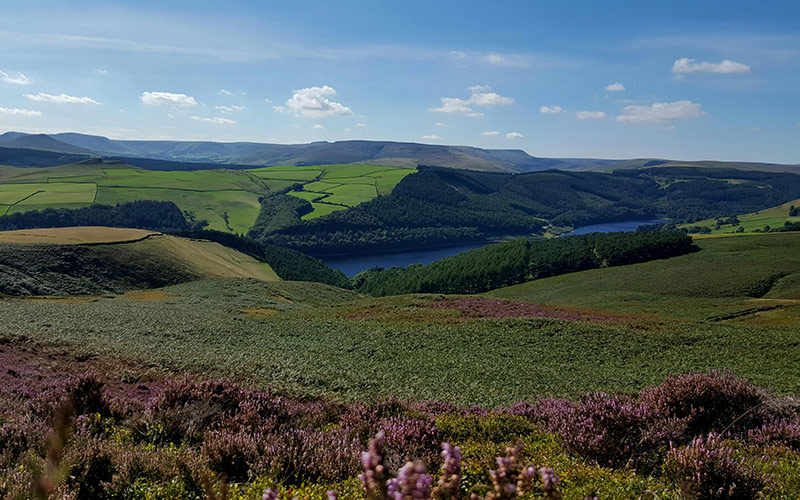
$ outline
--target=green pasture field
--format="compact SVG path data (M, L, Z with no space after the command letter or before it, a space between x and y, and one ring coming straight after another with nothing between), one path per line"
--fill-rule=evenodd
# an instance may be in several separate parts
M711 234L722 234L733 233L741 227L746 232L752 232L755 230L763 230L766 225L774 228L783 226L785 222L800 222L800 216L789 217L790 206L800 207L800 198L771 208L752 213L737 216L740 222L738 226L726 224L717 229L716 226L717 219L709 219L687 224L681 225L680 228L687 228L696 226L703 227L707 227L711 229Z
M259 194L240 190L199 192L195 191L155 188L125 188L103 187L99 189L96 202L103 204L113 204L146 199L173 202L184 211L193 212L198 220L208 220L210 229L246 233L256 219L260 210Z
M312 202L311 204L314 209L314 211L310 213L303 216L302 219L307 220L322 216L327 215L334 212L347 209L348 207L340 205L335 205L327 203L320 203Z
M329 195L326 193L322 193L306 191L290 191L286 194L309 201L312 201L319 198L323 198Z
M309 201L321 198L318 202L311 203L314 210L302 218L311 219L353 206L382 194L388 194L401 179L416 170L368 165L331 165L304 167L270 167L247 170L154 171L117 164L93 164L27 169L0 166L0 214L51 208L77 208L94 203L113 204L145 199L174 202L181 210L193 212L197 218L208 220L210 229L246 233L255 221L260 209L258 198L269 192L283 190L299 183L304 184L304 191L288 193Z

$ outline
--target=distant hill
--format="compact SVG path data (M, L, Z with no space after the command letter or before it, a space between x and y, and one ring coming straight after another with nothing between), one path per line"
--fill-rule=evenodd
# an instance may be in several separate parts
M0 146L10 148L29 149L61 153L76 154L84 154L89 155L94 154L92 150L64 142L46 134L25 134L14 132L9 132L4 134L0 135Z
M0 147L26 148L35 150L127 158L140 158L171 162L181 162L211 165L271 166L276 165L311 165L345 163L372 163L391 166L413 167L427 165L495 172L528 172L555 168L572 169L601 167L613 164L617 160L536 158L521 150L499 150L460 146L439 145L386 141L345 141L287 145L250 142L227 143L207 141L141 141L113 140L105 137L73 133L61 133L48 136L9 132L0 136Z
M160 170L200 170L220 167L235 168L287 165L302 166L332 164L361 163L412 168L423 165L491 172L522 173L556 169L562 170L601 171L657 167L687 166L800 173L800 165L787 165L764 163L708 161L679 161L649 158L618 160L583 158L548 158L534 157L520 149L485 149L468 146L436 145L405 142L360 140L301 144L275 144L251 142L175 141L145 141L115 140L100 136L72 133L61 133L49 135L7 132L0 136L0 147L16 150L0 153L0 164L19 166L54 166L52 159L40 156L44 152L77 155L64 163L75 162L92 157L112 158L144 168Z

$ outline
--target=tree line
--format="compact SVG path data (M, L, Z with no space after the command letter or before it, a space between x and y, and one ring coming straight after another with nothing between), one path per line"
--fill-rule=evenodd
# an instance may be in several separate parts
M502 287L557 275L597 268L624 265L676 256L697 250L686 233L675 231L645 231L647 232L597 233L544 240L519 239L490 245L439 260L427 265L412 265L405 269L396 267L388 269L376 268L365 271L353 278L354 287L360 291L375 296L380 296L410 293L479 293Z

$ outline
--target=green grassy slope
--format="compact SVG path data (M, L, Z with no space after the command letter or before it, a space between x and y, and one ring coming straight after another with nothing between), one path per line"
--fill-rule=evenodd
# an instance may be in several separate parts
M635 312L644 312L683 318L698 319L736 313L752 308L777 306L782 302L800 301L800 233L773 233L754 235L744 235L733 238L707 238L695 240L700 252L674 258L615 268L593 270L539 280L492 291L490 296L542 303L551 303Z
M755 230L763 230L766 225L775 228L783 226L785 222L800 222L800 216L789 216L791 206L800 207L800 199L796 199L771 208L751 213L736 216L739 220L739 224L735 226L730 224L721 225L718 230L716 227L717 219L708 219L680 226L681 228L698 227L707 227L711 230L711 234L724 234L733 233L741 227L746 232L752 232Z
M0 244L0 293L15 295L82 295L152 288L201 279L224 277L252 278L264 281L279 281L278 276L269 266L233 249L209 241L193 240L158 234L153 234L136 241L112 242L115 228L91 228L95 233L112 232L111 238L104 238L109 243L87 245L79 244L34 244L6 243ZM47 233L52 233L56 239L65 233L63 228L34 230L46 240ZM102 234L94 234L94 241L103 241Z

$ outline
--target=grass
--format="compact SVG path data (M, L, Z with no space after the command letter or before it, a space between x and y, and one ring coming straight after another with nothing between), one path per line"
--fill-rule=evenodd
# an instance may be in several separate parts
M120 164L105 163L29 169L0 166L0 214L50 208L78 208L94 203L113 204L145 199L173 202L184 211L193 212L196 218L208 220L210 229L246 233L255 221L260 209L259 197L269 192L283 190L299 183L304 185L304 191L293 191L288 194L309 200L322 199L312 204L314 209L305 219L317 217L367 201L381 194L388 194L401 179L416 170L368 165L332 165L305 167L271 167L248 170L152 171Z
M551 304L561 304L641 313L695 320L737 313L745 310L773 307L786 300L800 300L800 233L771 233L752 235L741 235L735 238L705 238L694 240L701 251L674 258L621 267L592 270L534 281L497 290L489 294L495 297Z
M727 368L782 395L800 392L800 330L797 323L775 326L739 323L636 318L613 321L572 321L541 318L457 318L454 312L431 308L438 296L406 296L383 299L360 299L350 292L315 284L264 284L247 280L213 280L165 288L167 300L145 302L105 298L79 304L8 299L3 301L4 320L0 327L0 335L19 335L39 341L68 343L93 354L114 354L163 368L231 378L297 395L319 395L347 400L376 399L390 394L422 400L439 399L461 404L501 405L544 396L577 396L593 391L632 392L659 382L670 373ZM268 314L254 314L253 309L280 311ZM314 300L308 303L294 287Z
M800 206L800 198L771 208L752 213L737 216L740 222L739 226L725 225L716 230L716 225L717 219L709 219L679 226L685 228L696 226L703 227L707 227L711 229L711 234L722 234L733 233L741 227L747 234L757 229L762 231L766 225L772 228L783 226L785 222L800 222L800 216L789 217L790 206Z
M66 228L30 229L0 232L0 244L10 243L23 244L45 244L68 245L83 244L116 243L135 241L158 233L141 229L98 227L74 227Z

